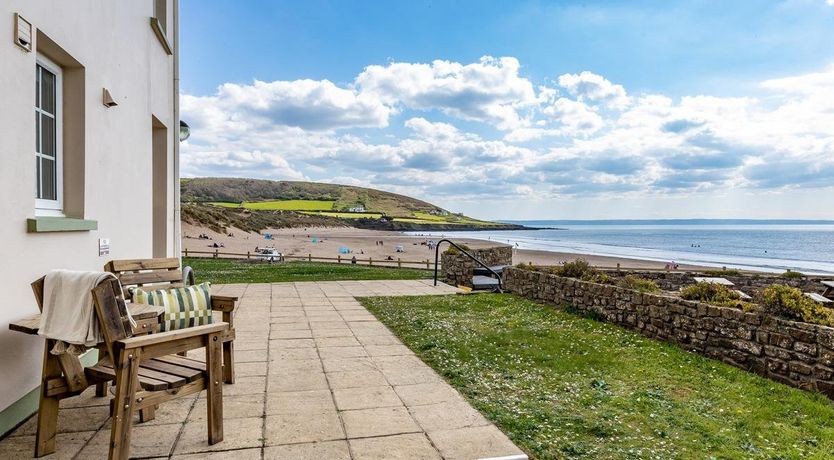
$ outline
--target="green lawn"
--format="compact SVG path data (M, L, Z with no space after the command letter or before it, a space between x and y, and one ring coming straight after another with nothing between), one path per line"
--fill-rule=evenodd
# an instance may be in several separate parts
M823 396L791 388L618 327L570 314L508 294L481 294L470 296L438 296L362 299L363 303L416 353L443 376L533 458L633 459L652 458L701 459L720 458L803 459L830 459L834 448L834 404Z
M195 258L183 258L183 265L189 265L194 269L198 282L209 281L213 283L258 283L304 281L365 280L390 279L422 279L431 277L431 272L427 270L404 268L369 267L359 265L311 262L300 262L270 263L251 261L242 261L227 259Z

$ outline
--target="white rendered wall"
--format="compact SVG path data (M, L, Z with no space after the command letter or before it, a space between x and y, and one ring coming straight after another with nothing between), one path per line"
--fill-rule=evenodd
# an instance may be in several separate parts
M78 0L4 0L0 5L0 275L3 297L0 307L0 412L38 386L41 370L43 340L8 330L8 323L38 311L28 284L53 268L100 270L108 259L152 257L152 115L168 127L168 204L168 252L173 256L175 238L173 213L174 155L174 137L177 132L174 108L173 79L174 57L166 53L150 26L150 18L153 14L153 0L108 1ZM26 219L34 217L35 204L34 117L34 89L35 51L27 53L13 43L14 14L18 12L85 67L85 129L84 218L98 221L98 230L81 232L27 233ZM102 105L102 88L108 88L119 105L109 109ZM98 256L98 238L110 238L111 255ZM169 37L174 37L172 0L169 4Z

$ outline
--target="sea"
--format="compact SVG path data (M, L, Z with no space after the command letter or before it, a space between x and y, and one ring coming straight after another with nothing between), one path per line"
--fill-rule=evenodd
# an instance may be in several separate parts
M430 233L434 237L486 239L510 244L522 249L621 257L685 264L745 269L772 272L783 272L788 269L809 274L834 274L834 221L754 220L722 220L699 219L695 220L610 220L588 221L558 220L504 221L539 228L535 230L444 232Z

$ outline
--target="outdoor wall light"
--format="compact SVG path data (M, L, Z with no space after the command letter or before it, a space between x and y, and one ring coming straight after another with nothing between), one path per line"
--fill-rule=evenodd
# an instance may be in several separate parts
M190 129L189 125L185 122L181 120L180 119L179 136L179 141L181 142L187 140L190 136Z

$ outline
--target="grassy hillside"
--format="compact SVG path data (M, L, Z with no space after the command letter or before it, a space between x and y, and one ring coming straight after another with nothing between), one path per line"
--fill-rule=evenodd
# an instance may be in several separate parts
M272 200L268 201L244 202L240 203L218 202L212 202L208 204L216 206L236 208L242 208L256 210L280 210L303 211L331 211L334 207L336 201L320 200Z
M182 219L187 222L208 226L216 230L230 226L250 231L257 231L267 228L321 226L345 226L381 230L451 230L514 229L522 226L483 221L452 213L430 203L394 193L360 187L310 182L278 181L232 178L195 178L181 180Z
M220 202L234 205L245 202L250 206L254 202L262 202L298 200L333 203L326 210L343 211L356 206L362 206L370 212L380 213L392 216L410 217L415 212L427 212L441 213L445 210L426 202L402 195L373 189L352 186L322 183L291 181L279 181L233 178L194 178L181 181L181 197L183 202ZM325 210L320 208L310 209L297 209L293 210Z

